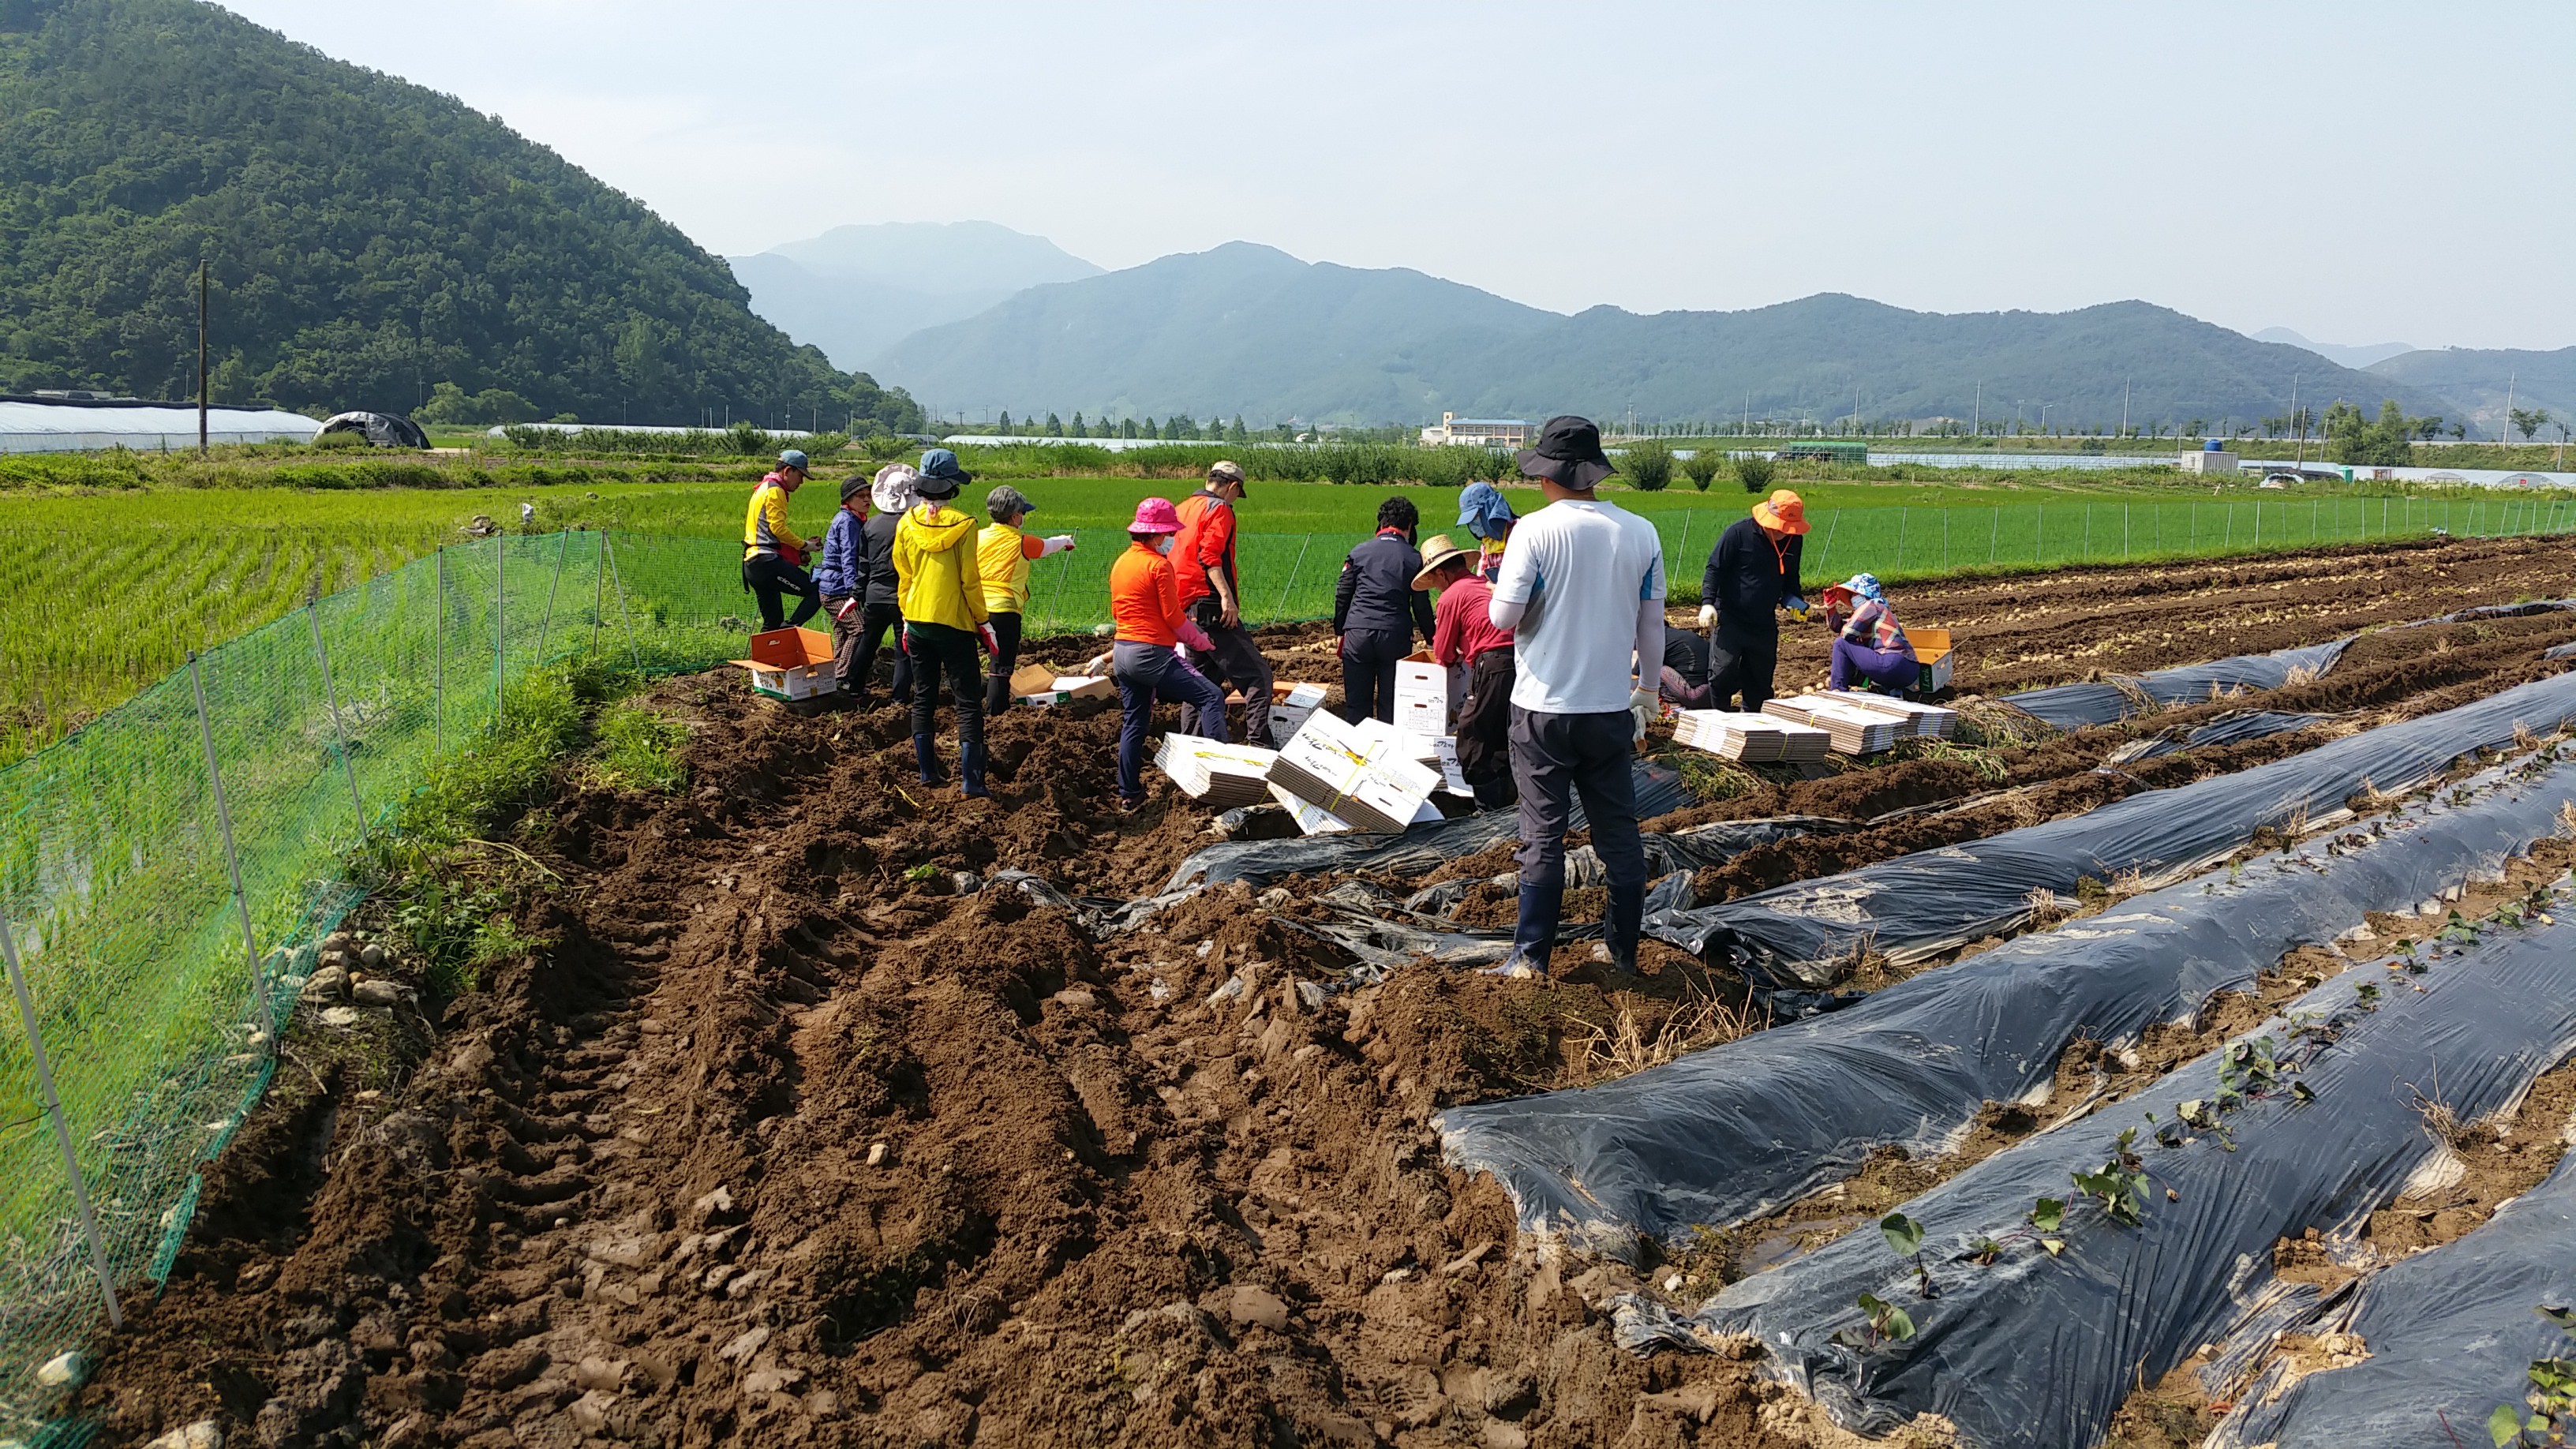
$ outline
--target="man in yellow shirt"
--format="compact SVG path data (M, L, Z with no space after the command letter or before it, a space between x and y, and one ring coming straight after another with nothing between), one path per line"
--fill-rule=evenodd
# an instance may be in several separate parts
M806 542L787 527L788 498L808 479L808 455L790 448L779 455L777 468L762 478L750 497L744 529L744 555L741 571L743 586L757 597L765 631L802 625L821 608L821 594L804 566L808 552ZM793 594L801 600L792 618L783 611L784 597Z
M1003 483L987 492L985 507L993 522L978 534L977 557L995 647L986 677L985 709L988 716L1004 712L1010 700L1009 678L1014 669L1026 610L1031 595L1031 563L1039 558L1075 547L1071 534L1040 538L1024 533L1021 526L1036 506L1012 486Z

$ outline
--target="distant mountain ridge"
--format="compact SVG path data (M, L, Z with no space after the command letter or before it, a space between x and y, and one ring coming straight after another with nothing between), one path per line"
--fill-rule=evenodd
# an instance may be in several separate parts
M2413 415L2459 411L2442 397L2405 379L2342 368L2309 351L2257 340L2146 302L2122 301L2061 313L1924 314L1835 293L1745 311L1638 314L1603 305L1568 318L1407 269L1372 270L1305 262L1272 248L1240 242L1080 280L1031 288L974 317L911 334L882 354L881 369L937 410L1228 416L1370 424L1435 421L1440 412L1537 418L1564 411L1654 420L1813 419L2021 418L2081 429L2129 422L2214 428L2288 414L2294 374L2301 404L2322 408L2339 397L2375 409L2385 396Z
M840 367L865 368L889 345L916 330L970 317L1033 285L1097 276L1104 270L1042 239L981 220L952 223L893 223L839 226L817 237L781 244L763 253L729 259L737 277L749 290L753 309L796 339L819 347Z
M2440 394L2452 404L2452 417L2469 421L2484 434L2503 437L2510 426L2509 410L2546 410L2554 421L2576 423L2576 346L2552 351L2450 348L2413 351L2372 364L2371 374ZM2555 426L2535 435L2534 441L2555 441ZM2520 442L2518 430L2510 436Z
M2284 343L2307 350L2341 366L2367 370L2380 361L2417 350L2411 343L2393 343L2346 345L2312 341L2292 329L2275 326L2250 334L2255 340Z

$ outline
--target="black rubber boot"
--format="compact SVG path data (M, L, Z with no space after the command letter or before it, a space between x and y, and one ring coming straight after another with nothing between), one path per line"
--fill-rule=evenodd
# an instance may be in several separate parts
M940 765L934 735L917 734L913 737L916 750L920 783L926 786L944 786L947 782L947 775Z
M988 718L999 716L1007 709L1011 701L1010 682L1006 676L991 675L986 678L984 711Z
M986 769L986 748L983 742L979 739L961 743L961 764L960 769L963 785L963 795L968 798L989 798L985 777Z
M1605 943L1611 969L1615 972L1634 974L1637 968L1637 955L1641 929L1645 889L1642 883L1626 886L1611 884L1608 889L1608 906L1605 923Z
M1520 886L1518 916L1512 949L1502 965L1488 969L1489 974L1517 977L1546 977L1561 916L1563 892L1562 881L1551 889L1523 881Z

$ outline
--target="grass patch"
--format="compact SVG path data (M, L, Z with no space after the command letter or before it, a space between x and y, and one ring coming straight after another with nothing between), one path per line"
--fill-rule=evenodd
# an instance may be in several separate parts
M662 794L676 793L687 783L687 771L680 754L689 734L685 725L631 698L612 704L602 713L596 732L597 746L583 773L583 782L592 788L633 790Z

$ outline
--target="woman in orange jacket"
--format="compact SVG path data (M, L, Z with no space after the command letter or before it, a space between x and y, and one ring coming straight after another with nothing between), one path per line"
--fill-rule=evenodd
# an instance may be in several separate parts
M1133 812L1146 799L1141 772L1153 704L1159 699L1192 705L1201 735L1223 742L1228 739L1223 693L1177 653L1178 643L1206 651L1211 643L1181 608L1176 573L1166 555L1181 527L1174 504L1158 497L1141 500L1129 531L1132 546L1112 564L1109 582L1115 634L1111 672L1121 700L1122 720L1117 750L1117 779L1122 811Z

